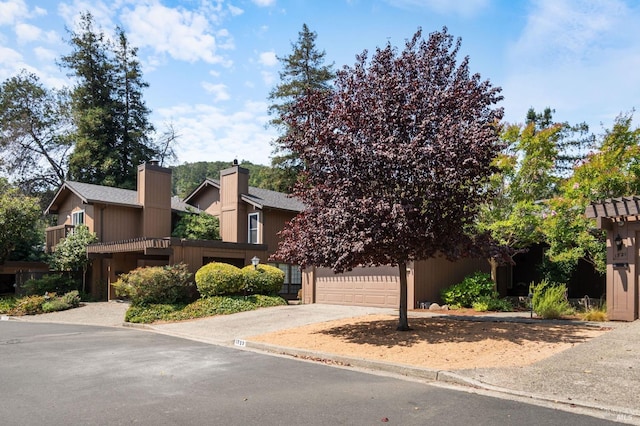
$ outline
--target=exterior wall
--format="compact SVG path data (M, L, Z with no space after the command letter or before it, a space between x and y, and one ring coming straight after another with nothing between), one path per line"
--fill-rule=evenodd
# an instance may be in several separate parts
M150 163L141 165L138 168L137 188L138 202L143 206L142 231L142 237L166 237L171 235L171 170Z
M92 207L95 214L94 227L99 242L109 242L142 237L142 209L125 207L110 205L99 204Z
M243 243L247 243L247 205L239 199L241 194L247 194L249 186L248 183L249 171L239 166L235 165L220 172L220 192L220 225L222 241L228 242Z
M295 213L276 210L266 210L260 215L261 223L261 228L259 233L262 237L261 242L267 245L268 256L271 256L277 250L280 239L277 234L284 229L286 223L290 221L295 215Z
M639 249L637 245L640 228L640 223L636 221L628 221L620 222L620 225L607 220L603 224L607 232L607 315L610 320L633 321L639 318L640 297L638 287L640 268ZM615 240L618 235L622 240L622 245L620 249L616 248Z
M209 185L206 189L206 191L202 191L198 196L193 198L189 200L189 203L199 209L201 209L209 214L214 215L212 216L220 217L221 212L220 197L220 193L219 189Z
M342 274L335 274L328 268L316 268L315 273L315 302L320 303L344 305L353 305L397 308L399 304L399 276L397 267L390 267L385 266L372 268L358 268Z
M414 285L412 289L409 285L408 303L409 309L416 308L418 303L423 302L441 302L440 291L445 288L462 281L464 277L474 272L479 271L490 273L490 266L488 261L484 259L461 259L455 262L451 262L444 258L438 257L414 262L412 274L414 277Z

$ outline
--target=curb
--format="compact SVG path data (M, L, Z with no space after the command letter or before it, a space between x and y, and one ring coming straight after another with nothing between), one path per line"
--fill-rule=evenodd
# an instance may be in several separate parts
M260 342L254 342L237 339L235 347L239 349L252 350L286 356L341 367L356 368L389 373L402 376L422 379L431 382L437 382L469 388L483 390L549 404L556 404L567 408L588 410L598 414L602 417L610 420L612 416L617 421L627 420L626 423L639 424L637 411L621 407L607 407L576 400L567 401L550 398L546 396L499 387L449 371L417 367L401 364L338 355L295 348L272 345Z

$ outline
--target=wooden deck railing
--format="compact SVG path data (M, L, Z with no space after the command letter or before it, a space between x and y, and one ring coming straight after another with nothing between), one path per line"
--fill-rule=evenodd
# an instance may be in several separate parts
M64 238L70 234L75 227L72 225L60 225L46 228L46 252L51 253L54 249L57 244Z

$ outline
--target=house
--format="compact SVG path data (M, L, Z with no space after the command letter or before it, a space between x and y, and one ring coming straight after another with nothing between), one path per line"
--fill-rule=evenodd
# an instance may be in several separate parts
M277 231L301 209L301 204L279 193L248 187L248 171L235 162L231 168L222 171L220 181L207 180L184 201L171 196L171 170L152 162L138 166L137 190L129 190L75 182L65 182L45 212L58 215L57 225L46 229L46 250L55 250L55 245L78 225L83 224L96 234L99 242L89 246L86 251L92 261L88 279L89 290L94 297L111 300L115 295L112 285L120 274L142 266L153 266L185 262L194 274L202 265L212 261L222 261L241 266L250 264L252 258L257 257L265 261L277 246ZM185 212L190 205L197 209L207 211L219 217L222 241L202 240L187 240L170 237L179 212ZM293 265L275 264L286 272L286 280L282 295L295 298L300 287L300 269Z
M285 194L248 186L249 172L234 162L230 168L221 171L219 180L207 179L183 200L171 196L171 170L152 162L139 166L136 191L67 181L56 194L46 212L58 215L58 225L47 229L46 247L49 251L78 224L84 224L98 236L98 243L88 246L87 252L92 261L88 279L90 292L97 298L110 299L115 297L112 285L119 275L137 267L162 265L185 262L193 273L209 261L219 261L241 266L249 264L254 256L266 262L278 247L278 232L305 206L297 200ZM330 269L312 267L302 271L300 266L268 261L285 272L285 281L281 294L287 298L296 298L301 289L302 302L387 307L397 308L399 304L399 275L397 267L356 268L348 273L334 274ZM442 257L409 263L408 268L408 308L418 308L423 302L440 302L440 290L461 281L465 276L477 271L490 272L489 263L484 259L465 259L452 263ZM221 241L180 239L169 237L178 215L189 207L219 217Z

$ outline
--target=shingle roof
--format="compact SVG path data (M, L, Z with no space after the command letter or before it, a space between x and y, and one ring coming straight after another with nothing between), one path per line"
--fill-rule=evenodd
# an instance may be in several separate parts
M597 202L593 202L586 207L585 213L588 218L607 217L612 218L628 216L636 216L640 214L640 196L631 196L629 197L623 197L608 199Z
M241 194L241 199L259 208L272 208L296 212L301 212L305 208L304 204L297 199L287 194L279 192L250 186L248 194ZM188 195L184 200L187 202L205 187L210 185L220 189L220 181L216 179L206 178L204 182Z
M105 186L71 181L66 181L56 194L52 202L47 209L47 213L52 209L57 198L63 191L68 190L80 197L84 203L90 204L93 203L100 203L137 208L142 208L142 205L137 202L137 191L119 188ZM177 197L171 197L171 206L173 210L186 211L186 204Z

